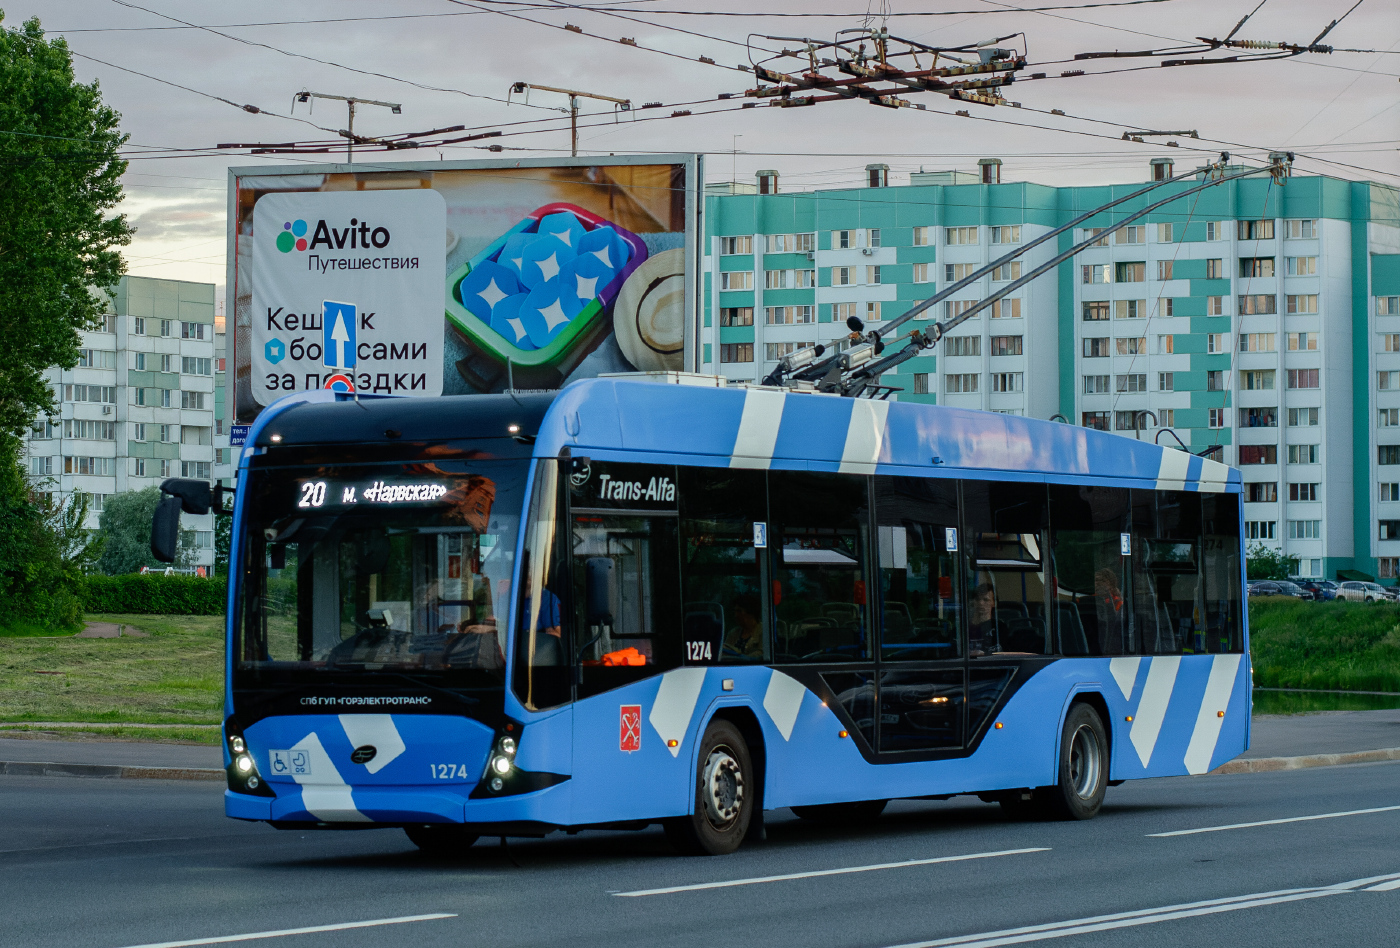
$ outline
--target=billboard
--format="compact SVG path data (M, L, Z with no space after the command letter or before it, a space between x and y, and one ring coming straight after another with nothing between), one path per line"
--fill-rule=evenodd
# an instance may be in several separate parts
M288 392L319 388L377 394L446 395L557 388L569 381L611 372L696 369L700 155L681 154L598 158L395 163L230 169L229 285L233 302L229 404L234 405L234 422L247 423L264 407Z

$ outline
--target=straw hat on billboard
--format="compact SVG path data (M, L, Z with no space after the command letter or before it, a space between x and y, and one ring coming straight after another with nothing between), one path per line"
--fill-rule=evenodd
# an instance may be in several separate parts
M636 268L622 287L615 302L613 315L615 336L623 355L639 371L682 370L683 363L684 330L685 252L679 248L664 251L651 256Z

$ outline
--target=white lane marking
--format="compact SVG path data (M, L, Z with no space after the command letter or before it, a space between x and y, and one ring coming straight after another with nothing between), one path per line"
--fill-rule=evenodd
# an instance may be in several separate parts
M707 883L613 893L616 897L637 897L726 888L819 877L973 860L1051 851L1049 847L1041 847L979 853L835 869L821 870Z
M368 745L374 746L377 752L374 758L364 766L370 774L376 773L403 753L405 745L390 714L346 714L338 717L352 748Z
M129 948L190 948L194 946L221 944L307 934L375 927L458 917L457 913L435 913L429 914L381 919L242 934L138 945Z
M1400 888L1400 877L1377 885L1369 886L1361 891L1378 892L1393 891Z
M839 469L840 473L874 474L884 438L890 403L882 400L855 399L853 404Z
M1146 834L1150 838L1163 838L1284 824L1394 811L1400 810L1400 805L1353 810L1252 822L1208 827L1151 834Z
M745 399L730 465L733 468L769 469L780 429L785 397L783 393L754 390L747 390L745 394Z
M681 744L685 738L696 703L706 675L706 668L683 668L663 674L648 720L666 744L673 758L678 756ZM673 740L677 742L673 747L668 743Z
M1214 655L1205 691L1192 734L1184 759L1188 774L1197 775L1208 772L1224 719L1220 713L1226 710L1236 680L1241 654Z
M1136 750L1144 768L1148 766L1164 720L1181 661L1180 656L1160 656L1150 659L1149 671L1130 732L1130 739Z
M1143 658L1137 657L1128 658L1120 657L1110 659L1110 672L1126 700L1131 698L1138 671Z
M345 782L322 745L317 734L312 732L293 746L293 750L306 750L311 758L311 775L295 775L294 779L302 786L302 807L322 822L370 822L369 818L357 810L354 804L350 787Z
M1191 455L1186 452L1169 448L1163 448L1159 468L1158 479L1156 489L1179 491L1184 489L1188 472Z
M1162 922L1324 897L1355 891L1382 891L1376 887L1364 888L1382 879L1395 879L1400 873L1388 875L1355 880L1328 886L1281 890L1082 918L1060 922L904 944L892 948L991 948Z
M771 674L770 681L763 700L763 706L785 741L789 740L807 689L795 679L775 669Z
M1199 489L1203 492L1211 492L1216 493L1224 491L1228 479L1229 467L1223 463L1203 458L1199 485Z

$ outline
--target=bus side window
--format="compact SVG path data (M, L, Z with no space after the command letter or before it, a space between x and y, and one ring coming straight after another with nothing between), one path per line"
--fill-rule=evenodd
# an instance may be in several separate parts
M1207 650L1211 652L1243 652L1240 544L1239 503L1233 494L1200 494L1202 507L1205 620L1207 627Z
M1095 486L1050 485L1051 520L1055 576L1055 613L1059 641L1057 652L1066 655L1110 655L1135 654L1138 644L1129 596L1128 568L1130 556L1123 552L1123 535L1129 532L1130 494L1127 489Z
M772 658L762 595L766 550L754 549L754 524L768 521L766 477L762 471L724 468L681 468L678 472L681 518L682 633L685 663L692 664L763 662Z
M874 480L876 503L876 544L879 556L881 619L881 661L954 659L961 657L960 602L957 576L958 504L957 484L954 480L877 476Z
M552 707L568 702L571 691L569 657L571 648L570 623L565 621L566 611L559 594L566 589L566 579L561 563L563 556L559 462L553 458L538 462L526 523L525 550L519 570L519 584L516 606L515 658L512 689L524 706L532 710Z
M1134 531L1141 534L1141 555L1133 564L1134 580L1141 592L1134 598L1140 624L1150 632L1140 643L1142 654L1189 654L1239 650L1239 598L1238 521L1234 495L1208 495L1192 491L1135 491ZM1211 507L1212 530L1225 529L1230 536L1204 535L1203 502ZM1234 546L1219 550L1220 543Z
M1044 654L1051 651L1047 610L1047 584L1049 557L1046 551L1047 493L1043 484L1002 481L964 481L963 486L965 537L962 545L967 562L968 655L973 658L993 656L999 653Z
M778 471L769 474L772 521L768 534L774 563L771 598L775 619L777 661L844 662L870 660L866 549L869 531L867 479L857 476L825 473Z

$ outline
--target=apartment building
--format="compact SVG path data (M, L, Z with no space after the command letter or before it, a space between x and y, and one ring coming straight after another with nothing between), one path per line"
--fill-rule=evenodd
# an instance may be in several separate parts
M95 529L106 500L115 494L156 485L171 475L212 480L215 476L216 382L222 352L215 353L214 285L128 276L103 297L110 303L101 330L82 332L80 363L71 370L50 369L58 415L39 418L27 444L27 469L35 488L66 497L78 490L90 496L89 528ZM208 566L214 563L213 515L182 517L182 527L193 531L195 564Z
M1392 583L1400 572L1400 200L1391 186L1314 176L1294 176L1282 184L1263 173L1181 199L1098 241L1094 236L1133 212L1193 183L1175 183L1100 215L975 283L907 325L915 329L957 315L1079 241L1092 241L1084 251L955 327L936 348L884 376L895 398L1055 419L1214 454L1244 473L1246 536L1299 558L1303 576L1368 575ZM739 382L761 380L789 351L839 338L850 314L874 327L1047 231L1144 185L1060 188L1000 180L1000 162L984 158L979 172L912 174L910 184L890 187L885 166L869 166L867 187L784 193L775 171L761 172L757 193L712 189L707 197L701 358L707 369ZM1154 160L1153 179L1172 174L1169 159Z

